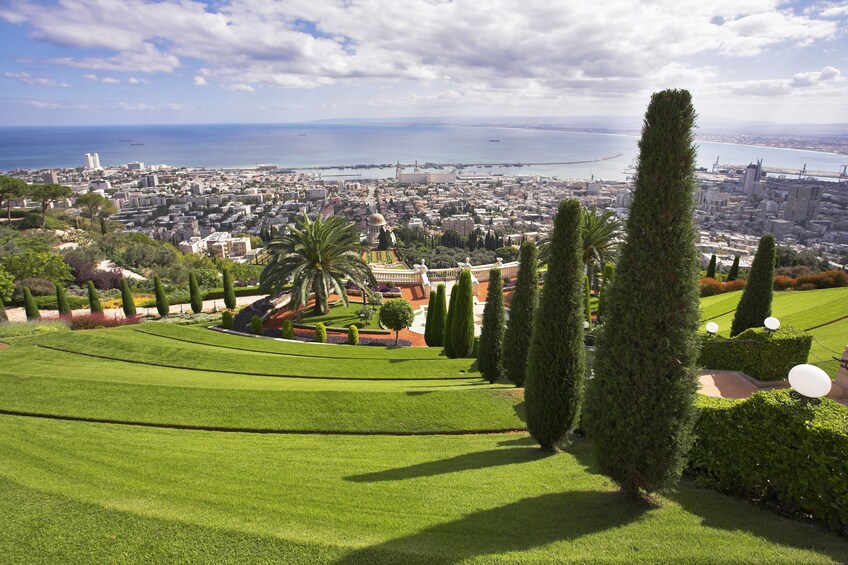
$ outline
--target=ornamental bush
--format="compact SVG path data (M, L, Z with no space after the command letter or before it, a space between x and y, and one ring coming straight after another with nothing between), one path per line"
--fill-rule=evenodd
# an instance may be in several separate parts
M89 304L90 314L103 314L103 308L99 298L99 296L94 284L93 281L88 281L87 286L87 291Z
M666 90L653 95L643 122L639 159L625 239L616 268L616 277L609 292L603 331L598 336L594 362L594 378L590 381L584 422L594 445L600 470L620 485L624 494L634 498L672 485L679 480L691 442L695 415L693 404L698 386L697 373L699 309L697 234L694 221L696 180L693 129L696 114L686 90Z
M190 305L193 313L198 314L202 312L202 306L203 298L195 275L192 271L189 276Z
M395 345L398 345L399 333L400 330L411 326L414 320L414 312L410 303L402 298L394 298L386 301L382 306L380 310L380 324L387 328L395 331Z
M585 361L584 334L584 289L588 291L588 281L582 272L582 214L579 202L575 200L563 200L554 219L554 226L550 244L550 256L548 273L536 315L527 365L525 389L525 408L529 432L542 448L549 451L557 450L579 421L583 400Z
M316 342L323 343L327 342L327 333L325 325L320 322L316 324L314 332L315 334L314 338ZM259 318L256 315L255 318Z
M730 335L735 336L749 328L762 326L765 319L771 315L776 254L774 236L767 234L761 237L740 301L733 319Z
M125 316L135 316L137 312L133 296L131 292L128 284L125 278L121 278L121 288L122 306Z
M474 339L473 288L470 269L463 269L460 276L458 285L454 286L452 292L457 294L455 307L456 311L451 323L451 340L454 358L468 358L473 357Z
M715 279L716 277L716 268L717 258L715 254L713 254L708 265L705 276L706 278Z
M221 326L225 329L233 329L233 315L231 311L225 310L222 314L221 322Z
M251 324L250 322L251 329L251 333L258 335L262 335L263 331L262 321L259 315L253 315L251 319Z
M766 381L773 381L786 379L790 369L796 365L806 363L811 349L812 336L802 330L785 325L773 333L765 328L751 328L730 339L702 334L702 341L698 365L707 369L740 371L759 380Z
M168 316L169 310L169 302L160 278L157 276L154 277L154 290L156 301L156 308L159 315L164 318Z
M359 345L359 333L358 329L356 325L351 325L348 330L347 339L347 343L350 345Z
M503 375L503 351L504 323L503 280L500 275L501 271L496 268L490 270L486 302L484 309L481 333L476 353L478 364L478 369L485 379L491 383L497 382Z
M537 307L539 291L537 248L534 242L527 240L520 247L520 262L514 291L510 300L509 318L506 325L504 341L504 367L507 378L521 388L524 384L526 373L527 360L533 328L533 317Z
M56 299L57 309L59 316L68 316L72 315L72 310L69 304L64 288L61 284L56 284Z
M436 345L433 339L433 334L434 326L433 321L437 292L431 289L430 293L425 324L425 342L428 346L432 347Z
M24 286L23 290L23 294L25 313L27 320L35 320L40 318L40 313L29 288Z
M295 338L295 334L293 325L291 320L286 319L282 321L281 332L281 337L284 339L290 339L290 340Z
M236 308L237 302L235 293L233 287L232 275L228 269L223 269L223 296L226 308L231 310Z
M848 408L824 397L819 407L809 404L802 406L784 390L755 394L745 402L705 397L698 398L699 417L696 426L697 439L689 455L689 466L700 484L729 494L763 502L785 513L809 516L826 523L835 530L848 532L848 431L845 424L848 419Z

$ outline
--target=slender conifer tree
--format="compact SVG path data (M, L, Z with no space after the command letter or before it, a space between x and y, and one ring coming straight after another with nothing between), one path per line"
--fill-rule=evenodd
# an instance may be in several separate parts
M453 291L458 293L456 304L456 313L452 320L451 339L454 357L459 358L466 358L473 357L474 341L473 289L470 269L463 269L460 275L460 281Z
M93 281L88 281L87 287L89 306L90 312L93 314L103 314L103 308L99 298L99 295L94 285Z
M520 246L520 262L514 291L510 302L509 315L506 327L504 342L504 367L507 378L519 387L524 385L526 373L527 360L533 328L533 318L538 302L539 288L537 248L534 242L527 240Z
M189 275L190 305L193 313L198 314L202 312L202 308L203 298L195 275L192 271Z
M61 284L56 284L56 293L57 309L59 316L70 316L72 312L68 302L66 294L64 288Z
M157 312L163 318L167 317L169 312L169 302L165 290L159 277L155 275L154 280L154 288Z
M536 315L527 366L525 389L525 400L528 430L544 450L555 451L578 424L582 405L585 367L583 295L588 281L582 270L581 207L577 200L564 200L560 204L554 223L548 274Z
M477 357L479 370L485 379L492 383L498 381L503 375L503 339L505 330L504 323L503 283L500 269L490 269L486 303L484 309L482 327Z
M237 302L235 292L233 286L233 281L229 269L223 269L223 282L224 300L226 308L232 310L236 308Z
M771 307L773 292L776 253L774 236L767 234L761 237L756 253L749 272L747 282L743 290L742 295L733 319L730 335L735 336L750 328L763 326L764 320L771 315Z
M450 299L450 304L445 317L445 321L443 329L443 344L445 355L450 358L455 358L452 336L453 319L456 313L456 306L457 296L459 295L458 290L459 283L456 283L452 288Z
M135 316L137 312L133 296L126 279L122 277L121 282L121 287L122 305L123 311L126 317L130 317Z
M433 320L435 313L436 291L431 289L428 304L425 325L425 333L424 335L426 344L431 347L435 346L433 335L433 331L434 327Z
M432 323L433 327L431 336L434 347L443 346L445 321L447 316L446 293L445 285L440 283L437 287Z
M739 278L739 259L740 259L738 255L735 255L733 263L728 273L726 280L728 282L736 280Z
M36 320L40 318L40 313L33 296L29 288L24 286L23 293L25 313L27 320Z
M612 478L628 496L636 498L679 481L691 441L695 414L693 406L697 385L699 302L697 235L694 222L695 160L696 151L692 131L696 115L687 90L666 90L653 95L643 122L639 160L625 240L606 303L607 313L604 328L598 339L594 367L595 378L590 381L585 422L602 472Z
M716 268L717 258L714 253L711 257L705 276L708 278L716 279Z

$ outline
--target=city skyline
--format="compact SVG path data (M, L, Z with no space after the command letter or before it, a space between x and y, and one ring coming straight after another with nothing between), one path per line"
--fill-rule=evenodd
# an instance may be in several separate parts
M541 116L605 116L631 118L640 116L651 92L666 87L689 88L703 121L731 120L788 123L848 123L848 38L848 2L786 2L774 1L645 3L624 1L602 4L489 2L484 10L474 2L253 2L170 2L70 0L40 2L12 0L0 7L0 48L3 125L288 122L341 118Z

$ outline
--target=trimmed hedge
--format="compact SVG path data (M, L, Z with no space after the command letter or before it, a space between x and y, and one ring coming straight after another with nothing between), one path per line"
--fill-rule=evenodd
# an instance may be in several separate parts
M702 334L702 343L698 365L709 369L741 371L757 379L764 381L773 381L786 379L790 369L796 365L806 363L811 349L812 336L802 330L789 326L783 326L775 332L770 332L765 328L751 328L732 338L728 339Z
M284 339L294 339L294 329L291 320L286 319L282 321L281 332L281 337Z
M754 394L750 399L741 402L715 398L700 397L697 402L700 412L696 425L697 440L689 454L689 468L702 485L730 494L762 502L783 512L812 517L826 523L833 529L848 533L848 409L829 399L822 399L822 405L800 405L789 397L788 390Z
M221 321L221 326L225 329L232 329L234 324L234 318L233 314L229 310L225 310L222 314Z

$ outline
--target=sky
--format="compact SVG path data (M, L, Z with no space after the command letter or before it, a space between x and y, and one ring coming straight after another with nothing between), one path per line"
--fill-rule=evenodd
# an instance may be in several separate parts
M710 0L603 1L565 0L219 0L0 0L0 125L90 125L121 124L295 122L337 118L642 116L651 92L666 88L688 88L702 119L791 123L848 123L848 1Z

